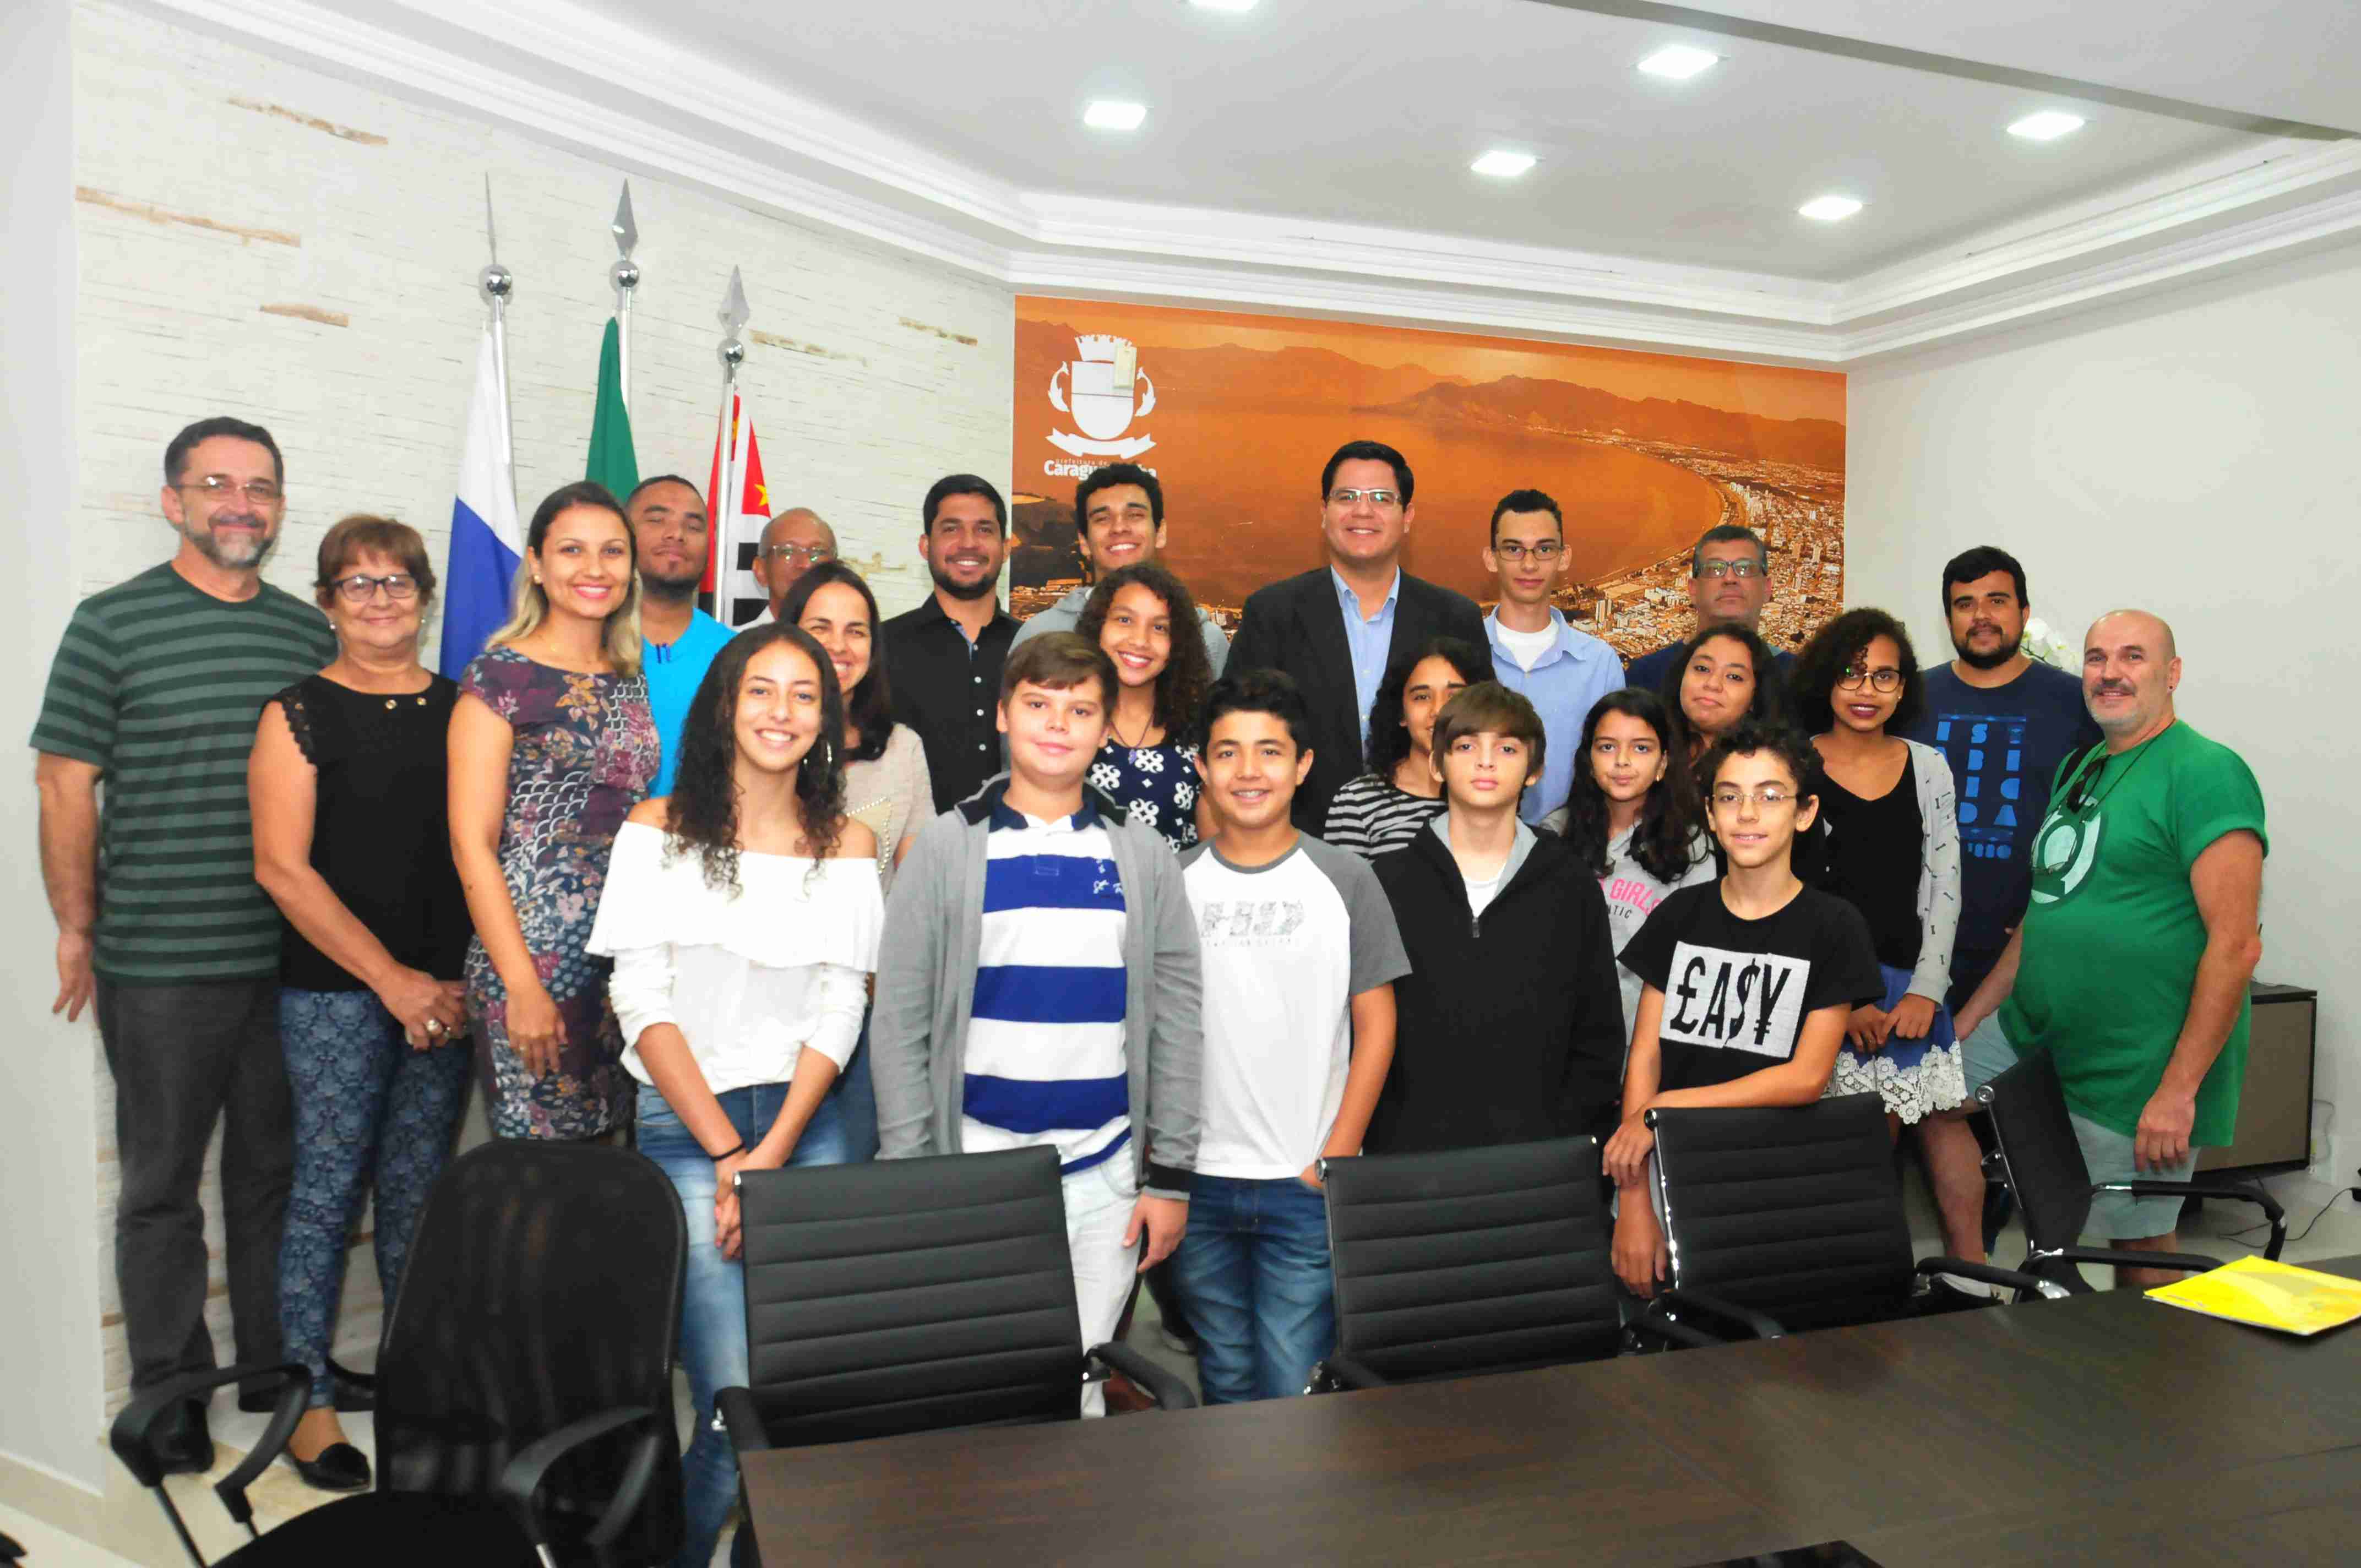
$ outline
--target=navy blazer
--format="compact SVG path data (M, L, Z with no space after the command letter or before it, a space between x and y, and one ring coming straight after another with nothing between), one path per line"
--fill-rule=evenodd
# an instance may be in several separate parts
M1324 565L1260 588L1246 600L1225 674L1267 667L1282 670L1297 681L1310 707L1314 756L1312 770L1296 795L1291 818L1299 829L1317 836L1323 828L1330 802L1343 785L1367 770L1351 658L1331 567ZM1488 644L1479 607L1455 591L1402 573L1398 591L1387 666L1436 635L1463 639L1487 655L1487 666L1476 678L1489 678Z

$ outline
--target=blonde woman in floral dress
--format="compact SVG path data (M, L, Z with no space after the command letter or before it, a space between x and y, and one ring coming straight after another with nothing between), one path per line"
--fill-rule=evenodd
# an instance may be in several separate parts
M586 953L616 835L632 807L648 795L661 747L641 672L633 539L618 502L602 486L584 481L557 489L538 507L530 527L515 614L465 672L451 722L449 774L451 844L477 933L466 964L469 1014L482 1046L477 1056L492 1130L499 1136L573 1139L604 1136L630 1123L634 1082L620 1063L624 1043L608 997L610 961Z

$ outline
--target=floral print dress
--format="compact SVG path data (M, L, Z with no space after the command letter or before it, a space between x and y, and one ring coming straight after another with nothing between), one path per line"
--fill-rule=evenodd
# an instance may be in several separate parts
M505 988L478 936L469 948L466 967L469 1013L484 1048L478 1053L492 1131L499 1136L576 1139L599 1135L631 1121L634 1085L620 1060L625 1044L607 997L610 961L586 953L617 831L633 806L646 797L660 760L660 742L642 677L577 674L538 663L511 648L488 650L467 668L459 688L488 705L514 732L499 858L527 948L563 1023L566 1036L556 1072L535 1080L509 1043Z
M1132 821L1157 831L1177 850L1186 850L1199 841L1195 810L1201 783L1194 763L1198 750L1192 745L1160 744L1145 746L1124 746L1110 735L1087 775L1087 783L1114 800Z

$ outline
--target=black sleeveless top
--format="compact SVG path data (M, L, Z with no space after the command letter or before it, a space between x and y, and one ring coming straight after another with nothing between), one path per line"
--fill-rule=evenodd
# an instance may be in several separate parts
M381 941L394 959L439 980L461 980L472 927L449 847L446 795L448 724L458 688L449 679L434 674L424 690L409 694L360 693L315 674L277 694L296 742L318 774L310 862L352 914ZM365 990L363 982L321 952L290 925L284 934L280 967L281 984L304 991Z
M1915 970L1923 942L1916 905L1925 837L1914 779L1915 759L1908 759L1894 788L1874 800L1863 800L1828 776L1824 767L1815 765L1815 784L1820 799L1820 875L1806 880L1854 905L1867 922L1880 964L1905 970Z

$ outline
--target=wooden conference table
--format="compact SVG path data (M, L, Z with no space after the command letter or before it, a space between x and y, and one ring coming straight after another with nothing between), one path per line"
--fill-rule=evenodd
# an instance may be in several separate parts
M750 1456L743 1472L757 1536L770 1563L1220 1564L1577 1563L1675 1568L1843 1539L1886 1568L1959 1563L2293 1563L2361 1561L2361 1324L2303 1342L2112 1293L1493 1377L1078 1423L939 1433ZM2361 1277L2361 1255L2311 1266Z

